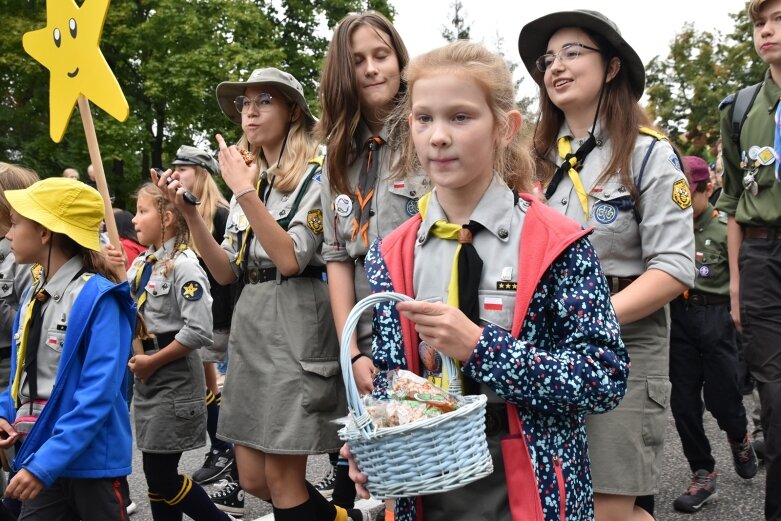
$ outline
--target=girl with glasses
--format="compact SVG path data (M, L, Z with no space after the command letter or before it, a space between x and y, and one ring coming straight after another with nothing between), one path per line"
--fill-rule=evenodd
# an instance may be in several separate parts
M663 135L649 128L649 120L638 103L646 84L643 63L612 21L594 11L570 11L546 15L523 26L518 45L524 64L540 88L540 115L533 141L540 177L549 206L594 230L590 237L610 285L611 299L632 364L626 396L617 409L602 415L589 416L586 421L595 493L596 519L601 521L650 519L647 513L634 506L636 497L657 493L670 389L668 374L668 341L669 315L665 305L694 284L694 271L691 196L676 152Z

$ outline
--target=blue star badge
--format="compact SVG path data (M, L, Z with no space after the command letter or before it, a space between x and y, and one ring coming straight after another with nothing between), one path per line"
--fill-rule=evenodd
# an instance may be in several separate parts
M201 299L203 295L203 288L198 282L194 281L189 281L183 285L181 289L181 293L184 298L189 301L196 301Z

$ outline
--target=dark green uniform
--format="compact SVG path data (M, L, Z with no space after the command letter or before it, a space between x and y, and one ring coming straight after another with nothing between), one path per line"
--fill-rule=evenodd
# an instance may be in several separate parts
M781 90L768 72L742 127L739 145L731 141L732 97L728 97L721 105L721 125L724 167L722 194L717 204L718 208L735 217L736 222L743 227L743 240L739 250L740 289L740 313L743 330L744 355L750 371L757 382L762 410L762 422L765 438L766 491L765 504L766 519L781 520L781 184L775 178L776 157L772 150L776 131L775 115L781 95ZM750 182L752 174L757 185Z
M671 303L670 378L672 385L671 408L684 453L694 474L700 468L712 473L716 464L703 427L703 404L717 420L719 426L734 441L741 441L746 435L747 422L737 379L738 358L735 331L729 311L729 269L727 253L727 218L710 205L694 220L696 277L694 288Z

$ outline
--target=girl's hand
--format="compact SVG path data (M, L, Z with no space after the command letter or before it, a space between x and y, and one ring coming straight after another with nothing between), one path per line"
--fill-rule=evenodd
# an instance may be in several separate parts
M415 323L416 329L422 340L442 353L456 360L464 362L469 359L482 334L482 328L471 321L458 309L444 303L420 301L409 301L396 303L397 310L406 318Z
M170 168L159 176L155 169L150 169L150 175L152 182L158 186L168 200L186 217L197 214L196 206L184 202L183 194L186 190L179 180L179 174L174 172ZM166 182L170 176L172 183Z
M137 354L130 358L128 365L130 371L144 383L157 371L157 367L152 358L152 356L143 354Z
M217 133L216 137L219 147L219 159L221 174L225 182L234 194L239 193L248 189L254 189L258 173L256 162L248 166L235 145L228 146L221 135Z
M348 460L349 466L349 477L355 484L355 488L358 496L364 499L369 499L370 495L369 491L365 487L365 483L368 481L366 475L360 472L347 444L345 444L340 451L340 456Z
M6 489L5 496L11 498L24 502L32 499L36 497L44 487L43 483L31 473L25 469L22 469L12 478Z
M102 248L107 260L109 264L118 269L124 269L126 264L127 260L124 250L120 251L116 249L111 243L105 244Z
M371 358L367 356L360 356L352 365L353 373L357 388L360 395L370 394L373 390L373 380L377 370Z
M10 448L17 440L19 436L19 434L7 420L0 418L0 449Z

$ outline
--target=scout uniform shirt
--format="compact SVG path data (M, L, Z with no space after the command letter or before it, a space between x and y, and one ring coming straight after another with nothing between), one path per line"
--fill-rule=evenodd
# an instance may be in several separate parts
M716 205L718 209L734 216L739 225L776 227L781 226L781 184L775 180L776 157L773 149L775 134L775 112L781 93L781 88L772 81L769 70L742 127L739 147L731 140L732 96L724 100L720 105L721 134L723 138L723 160L724 168L722 193ZM744 179L750 174L756 183L756 195L744 185L744 180L750 185L750 180Z
M37 391L35 399L46 400L52 393L59 364L65 336L68 326L68 317L74 302L91 274L85 274L81 256L76 255L61 266L47 283L42 276L36 286L29 291L23 304L24 310L19 318L20 326L27 323L26 315L27 305L41 287L48 295L48 299L43 302L41 308L42 317L40 343L37 347ZM23 404L30 401L28 381L26 372L22 372L22 383L19 394L19 402ZM20 343L23 333L20 328L14 340Z
M143 270L147 257L154 255L156 259L150 278L145 287L147 301L143 304L142 315L149 333L159 334L176 332L175 339L188 348L195 349L211 345L213 332L212 327L213 322L211 309L212 299L206 274L200 266L196 255L189 249L185 249L177 254L172 262L168 257L175 246L175 239L170 239L157 251L148 250L137 257L128 271L128 280L134 281L139 270Z
M32 284L31 267L27 265L16 265L15 257L11 249L11 242L4 237L0 241L0 357L10 356L11 336L14 319L24 290ZM0 382L0 386L5 386L8 381Z
M694 222L695 244L695 264L697 271L694 288L696 291L715 295L729 296L729 274L727 242L727 216L715 210L710 204Z
M322 200L324 233L323 256L325 261L345 261L365 257L369 247L377 237L385 237L402 223L418 212L417 200L431 189L428 176L417 174L391 180L391 170L397 155L388 143L387 130L384 126L379 135L386 142L375 153L374 161L379 161L378 182L370 203L370 220L367 245L358 234L353 240L354 214L358 204L355 193L345 194L332 194L325 180ZM359 127L358 142L362 148L348 168L348 185L355 192L365 157L363 147L373 135L362 120ZM323 176L327 177L326 169Z
M300 201L298 209L289 222L287 233L292 238L294 251L300 274L308 265L319 266L324 265L320 251L323 235L323 213L321 209L321 174L315 174L315 178L310 182L306 192ZM242 277L242 267L236 261L250 223L234 196L231 200L225 236L221 246L228 254L231 266L237 278ZM294 203L305 182L309 171L307 167L307 174L303 175L295 189L288 193L281 192L273 188L273 180L265 198L264 204L269 212L277 221L289 217ZM257 231L253 230L252 239L247 249L248 261L246 265L247 269L257 269L276 268L271 259L257 239ZM273 172L274 166L260 175L267 175L268 170Z
M480 325L493 324L507 331L511 331L515 306L518 275L517 270L521 235L527 204L521 200L516 203L513 193L502 180L495 176L470 217L472 221L482 224L485 228L473 236L473 245L484 263L479 288ZM435 196L431 197L425 217L420 226L415 251L413 282L416 300L432 300L448 302L448 287L451 276L450 266L459 241L439 239L429 233L435 222L448 219ZM490 402L504 402L487 386L481 383L480 392L488 396Z
M663 140L657 141L645 167L638 191L638 201L633 201L628 187L623 185L617 173L603 181L597 182L610 159L612 152L610 139L598 124L595 129L597 145L586 157L579 175L588 196L588 216L587 220L573 184L566 174L547 204L585 226L594 226L594 231L589 237L607 277L635 277L652 268L665 272L689 287L693 286L694 276L691 195L679 162L670 144ZM631 163L633 179L637 185L643 159L655 137L638 134ZM574 138L566 124L560 129L558 137L570 137L573 154L586 139ZM559 165L562 161L555 152L554 162Z

